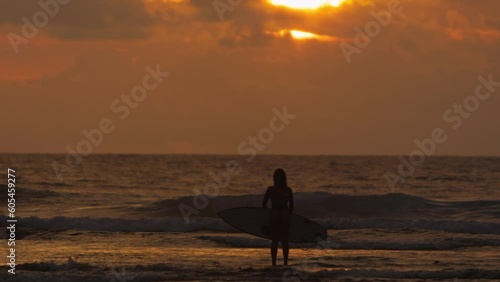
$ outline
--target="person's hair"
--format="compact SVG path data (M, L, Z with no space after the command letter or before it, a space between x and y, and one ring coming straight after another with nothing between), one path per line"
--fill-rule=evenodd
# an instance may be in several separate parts
M273 176L274 184L275 187L279 187L284 188L288 187L287 185L287 181L286 174L284 170L280 168L279 168L277 169L276 169Z

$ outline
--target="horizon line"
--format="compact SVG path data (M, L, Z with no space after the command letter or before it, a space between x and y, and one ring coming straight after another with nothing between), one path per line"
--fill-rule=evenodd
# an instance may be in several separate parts
M405 157L410 155L408 154L333 154L329 153L317 154L301 154L279 153L261 153L256 155L257 158L259 155L266 156L286 156L309 157L334 156L341 157L397 157L401 156ZM93 153L87 156L82 157L87 157L91 155L162 155L176 155L183 156L181 155L200 156L239 156L243 157L247 156L235 153L141 153L107 152L100 153ZM68 155L68 152L0 152L0 155L64 155ZM500 155L486 155L464 154L434 154L429 156L425 156L430 158L435 157L500 157ZM71 155L77 155L75 154L69 154Z

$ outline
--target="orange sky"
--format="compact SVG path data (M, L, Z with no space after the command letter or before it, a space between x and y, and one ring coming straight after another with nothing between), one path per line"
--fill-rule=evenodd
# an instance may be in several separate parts
M294 9L292 4L313 2L289 0L289 5L273 5L267 0L243 1L224 13L222 21L212 0L74 0L58 6L59 11L26 43L20 44L17 55L7 35L14 33L22 36L23 16L32 21L34 15L42 10L37 1L3 1L0 6L0 93L2 104L0 129L2 133L0 152L65 152L66 145L74 146L84 138L81 131L97 128L101 119L108 117L115 121L116 129L93 151L100 153L216 153L237 154L238 144L268 125L275 109L285 106L298 117L265 148L264 154L408 154L415 148L414 140L428 138L435 127L444 128L450 139L436 150L438 154L465 155L500 155L500 118L500 88L454 131L441 117L445 111L474 93L480 75L500 81L500 2L496 0L452 1L421 0L417 1L400 0L402 12L391 16L391 22L347 63L340 44L355 44L355 27L363 28L374 19L372 13L387 10L392 0L346 0L338 6L324 6L317 9ZM171 75L122 121L110 109L111 102L143 82L146 67L158 65Z

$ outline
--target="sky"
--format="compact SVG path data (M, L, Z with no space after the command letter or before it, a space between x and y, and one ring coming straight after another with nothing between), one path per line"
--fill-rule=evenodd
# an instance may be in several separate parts
M160 153L237 154L251 146L266 154L407 155L419 148L414 140L435 142L435 155L500 155L500 64L500 0L341 0L329 1L264 0L42 0L38 1L1 1L0 6L0 112L1 152L22 153L62 153L85 148L93 153ZM431 141L435 129L441 129L446 138ZM277 113L286 110L291 117L284 124ZM131 92L143 96L130 103ZM82 131L95 133L93 140ZM123 95L130 97L127 103L122 100ZM249 142L252 135L258 144Z

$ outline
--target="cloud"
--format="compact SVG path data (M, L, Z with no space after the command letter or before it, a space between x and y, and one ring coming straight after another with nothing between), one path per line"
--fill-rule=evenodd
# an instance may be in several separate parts
M387 9L389 0L352 0L339 7L322 8L316 11L300 10L271 5L267 0L244 1L224 13L224 21L220 19L213 1L201 0L172 0L168 1L150 0L96 0L74 1L62 6L60 11L43 30L47 35L61 39L76 40L91 40L144 39L153 36L155 28L166 29L172 36L181 35L195 37L196 33L208 31L218 45L226 48L249 47L267 47L275 38L269 34L283 30L300 30L337 38L353 37L353 27L362 26L373 19L371 12ZM446 39L495 42L499 37L500 17L491 11L500 9L499 1L443 1L439 2L431 0L411 1L400 0L401 4L404 8L403 14L394 18L389 29L396 34L406 34L404 42L409 43L413 34L430 41ZM13 31L20 29L22 16L30 18L40 8L36 1L12 1L8 3L4 1L0 6L0 25ZM230 3L225 0L219 0L225 3Z
M148 36L148 28L154 25L156 21L153 17L147 10L142 0L73 0L65 4L59 6L59 11L54 17L50 19L49 24L41 30L50 36L63 39L79 40L100 39L115 39L144 38ZM0 5L0 25L10 28L12 32L20 33L20 27L23 23L21 19L24 17L31 21L35 13L39 11L43 11L38 1L3 1ZM39 2L53 2L55 1L43 0ZM13 25L18 29L12 29Z
M428 137L432 129L441 125L443 111L474 92L478 75L493 74L495 80L500 80L498 37L500 18L496 13L500 5L499 1L402 0L404 13L393 16L391 23L348 65L338 45L343 39L350 43L355 35L354 29L374 20L371 12L387 9L387 0L354 1L344 6L309 12L272 6L261 0L246 0L220 20L210 0L172 1L100 1L100 10L92 11L92 1L74 1L77 5L59 16L16 57L9 46L0 44L0 66L0 74L7 77L0 81L0 94L7 105L1 115L4 120L15 119L16 128L5 122L0 128L13 136L4 140L6 150L58 152L81 139L81 130L95 127L99 119L109 114L109 102L139 82L145 66L159 63L172 74L167 83L138 108L97 151L102 152L122 152L161 153L178 152L235 153L237 144L267 124L273 107L286 106L299 117L284 134L266 149L266 153L402 154L414 149L413 139ZM500 126L497 116L498 100L493 97L468 122L441 153L499 154L500 135L492 129ZM1 9L3 28L19 27L20 16L36 11L13 1L12 15ZM276 36L275 32L294 29L332 37L338 41L305 40L296 42L289 36ZM8 74L31 78L14 82ZM96 41L90 39L121 39Z

